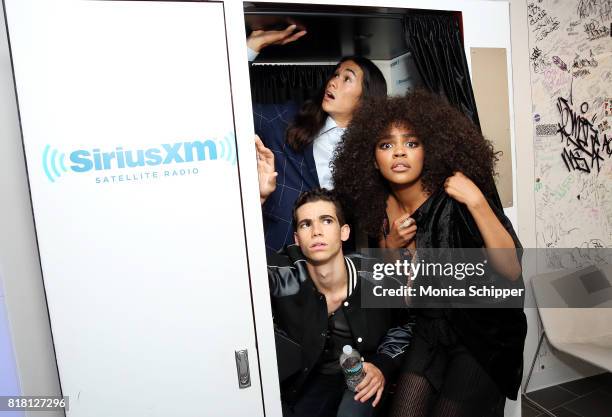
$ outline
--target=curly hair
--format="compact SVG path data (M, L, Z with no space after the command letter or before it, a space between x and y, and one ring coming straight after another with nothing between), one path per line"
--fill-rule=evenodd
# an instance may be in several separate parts
M402 97L381 98L366 100L355 113L335 154L332 164L334 187L345 208L351 208L351 215L370 236L379 236L385 216L386 202L391 190L386 180L375 167L375 148L378 140L394 126L403 125L410 127L421 141L425 154L421 181L425 192L433 193L443 187L444 181L456 171L461 171L478 185L486 196L496 194L493 178L497 155L491 143L483 137L479 130L466 116L440 96L422 89L417 89Z

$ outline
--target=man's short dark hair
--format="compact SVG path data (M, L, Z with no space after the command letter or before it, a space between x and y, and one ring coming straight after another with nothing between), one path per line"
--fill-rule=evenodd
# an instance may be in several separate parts
M304 204L320 201L325 201L334 204L336 212L336 216L340 225L341 226L346 224L344 213L340 201L334 192L324 188L316 188L311 190L301 193L294 205L292 214L293 220L293 227L295 232L297 225L297 210Z

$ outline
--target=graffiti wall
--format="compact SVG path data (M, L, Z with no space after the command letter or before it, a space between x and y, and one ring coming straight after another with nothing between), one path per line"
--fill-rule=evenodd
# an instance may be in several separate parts
M538 247L612 247L612 0L528 0L528 21L534 129L536 225Z

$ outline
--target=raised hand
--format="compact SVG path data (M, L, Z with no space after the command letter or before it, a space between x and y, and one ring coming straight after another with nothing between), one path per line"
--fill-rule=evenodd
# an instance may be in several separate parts
M276 178L278 174L275 170L274 156L273 152L264 145L259 136L255 135L255 140L257 159L257 165L259 182L260 200L262 204L276 188Z
M247 46L256 52L260 52L264 48L270 45L284 45L295 41L303 36L307 33L306 30L301 30L295 33L294 32L297 27L298 26L294 24L289 26L284 30L281 31L277 30L254 30L249 36L247 40Z

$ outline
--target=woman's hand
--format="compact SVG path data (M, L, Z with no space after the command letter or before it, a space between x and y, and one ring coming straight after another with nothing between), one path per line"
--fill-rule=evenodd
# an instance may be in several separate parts
M363 362L363 370L365 373L365 378L356 386L357 393L354 398L354 400L364 403L370 399L374 394L376 396L372 404L373 408L378 404L383 394L385 383L385 378L381 371L374 365L368 362Z
M298 26L294 24L289 26L284 30L280 31L276 30L256 30L252 32L247 39L247 46L254 51L259 53L264 48L270 45L283 45L295 41L306 34L306 30L303 30L293 33Z
M447 194L456 200L466 205L475 222L482 237L489 261L495 270L510 281L515 281L520 277L522 270L515 248L515 244L511 236L494 212L478 186L466 176L459 171L452 176L446 179L444 186Z
M255 135L255 139L257 159L257 165L259 182L260 202L263 204L268 197L276 188L276 178L278 174L275 170L274 156L273 152L264 145L259 136Z
M408 246L412 242L416 235L417 228L415 220L411 218L409 214L406 214L394 220L390 226L390 231L385 240L385 248L403 248Z
M464 204L471 209L479 207L486 203L486 199L481 191L475 183L461 172L455 172L453 176L447 178L444 184L445 192L451 197L459 202Z

